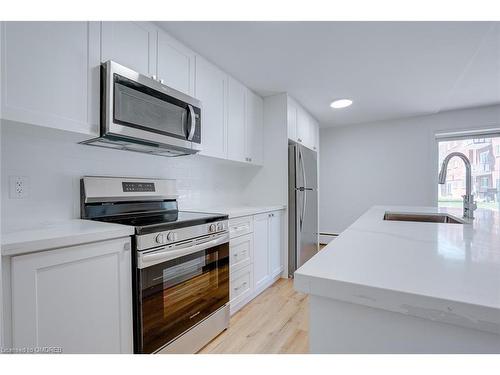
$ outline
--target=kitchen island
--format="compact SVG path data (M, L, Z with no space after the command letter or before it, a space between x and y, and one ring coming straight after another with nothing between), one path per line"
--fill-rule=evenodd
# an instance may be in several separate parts
M310 352L315 353L500 353L500 219L498 211L476 210L474 221L461 219L461 209L441 209L433 207L389 207L375 206L369 210L324 249L295 272L294 284L296 289L310 295ZM409 214L446 214L464 223L445 223L383 220L387 212Z

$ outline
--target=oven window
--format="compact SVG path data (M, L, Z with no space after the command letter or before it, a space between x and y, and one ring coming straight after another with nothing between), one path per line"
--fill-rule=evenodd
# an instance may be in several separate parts
M148 353L154 352L227 303L229 298L229 263L228 256L229 248L227 243L222 245L205 250L143 269L140 272L142 341L142 353Z

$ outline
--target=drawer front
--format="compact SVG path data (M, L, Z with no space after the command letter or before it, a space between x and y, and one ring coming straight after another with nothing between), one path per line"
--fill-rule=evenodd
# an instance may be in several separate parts
M250 265L230 274L230 298L231 304L238 303L251 293L252 289L253 281L253 274L251 265Z
M233 272L239 269L248 265L252 262L253 258L253 238L252 234L248 234L230 240L230 271Z
M229 224L230 238L233 238L248 234L253 232L253 216L247 216L245 217L237 218L229 220Z

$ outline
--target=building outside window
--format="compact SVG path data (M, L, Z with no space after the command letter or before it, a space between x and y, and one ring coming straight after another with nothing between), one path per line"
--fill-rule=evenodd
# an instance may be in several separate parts
M472 167L472 191L478 204L478 208L484 208L498 211L500 206L500 136L453 140L443 140L438 142L439 152L439 169L444 158L451 152L460 152L466 155L470 160ZM461 160L457 159L450 162L448 166L447 181L445 185L439 185L438 190L438 206L443 207L462 207L462 197L465 193L465 168Z

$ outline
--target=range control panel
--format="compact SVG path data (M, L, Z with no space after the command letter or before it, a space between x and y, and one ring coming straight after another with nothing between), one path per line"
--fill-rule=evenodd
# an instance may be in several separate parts
M155 185L154 183L146 182L122 182L123 192L155 192Z
M219 234L228 231L228 220L222 220L214 223L204 224L180 228L168 231L164 231L136 236L136 246L139 251L159 246L160 245L166 245L199 237L209 235Z

